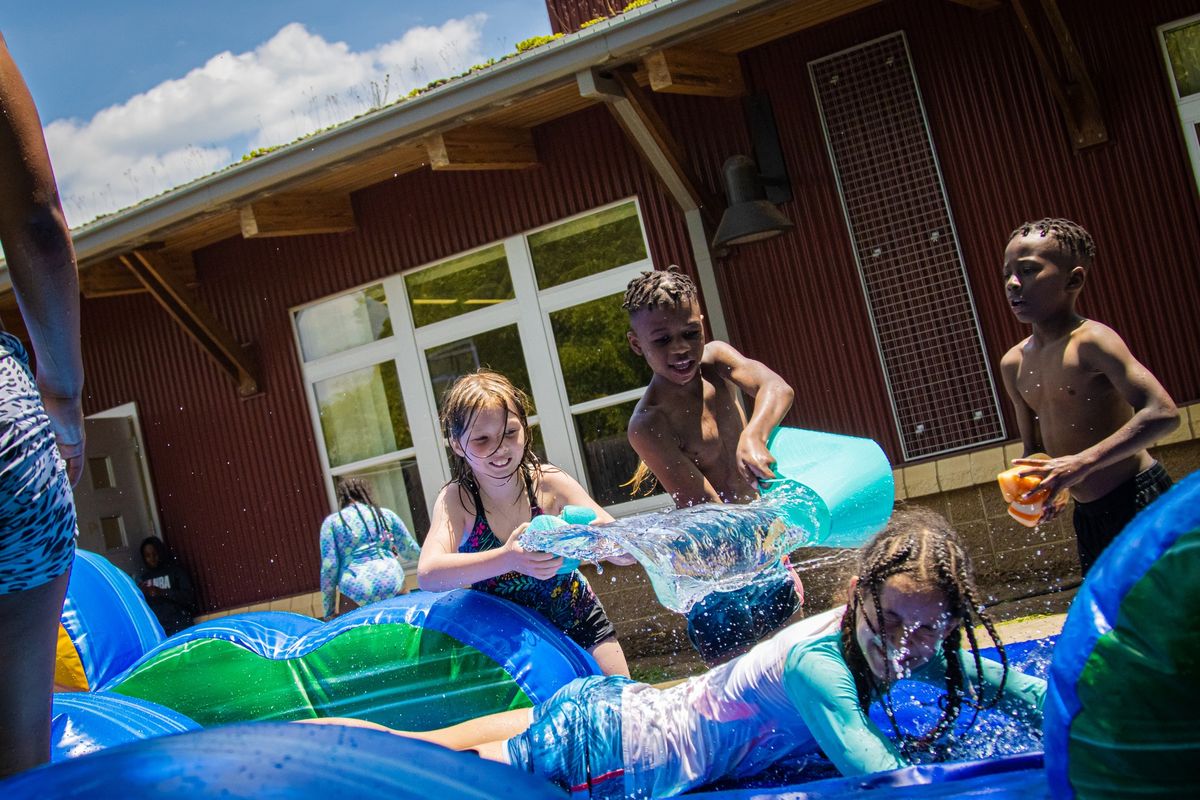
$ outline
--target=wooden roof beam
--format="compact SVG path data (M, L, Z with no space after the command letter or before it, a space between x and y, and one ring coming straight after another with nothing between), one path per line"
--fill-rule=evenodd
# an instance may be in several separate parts
M1059 9L1057 0L1012 0L1012 6L1028 40L1048 88L1064 117L1073 146L1077 151L1108 141L1107 131L1094 85L1080 54L1075 45ZM1051 38L1050 46L1057 48L1057 53L1066 67L1067 75L1059 75L1049 55L1041 32L1047 29ZM1039 6L1043 16L1035 21L1032 10Z
M147 291L146 287L128 267L117 257L80 266L80 289L83 297L91 299L143 293ZM197 283L196 272L191 252L158 251L166 269L176 281L193 288Z
M738 97L745 94L745 86L739 58L734 55L703 49L680 47L673 47L649 53L642 61L651 89L657 92L722 97Z
M691 168L683 150L651 103L650 98L637 82L631 68L619 69L607 74L594 68L576 73L581 95L604 101L631 142L661 181L682 211L699 211L709 228L715 230L724 204L705 187Z
M155 299L168 313L234 381L241 396L246 397L260 393L262 384L258 365L248 347L238 343L232 334L192 292L172 275L160 253L146 250L136 250L118 257L120 262L134 274Z
M437 170L512 170L529 168L539 163L531 130L523 128L509 128L493 126L465 126L455 129L429 135L423 141L431 168Z
M282 194L253 201L240 209L240 219L243 238L247 239L337 233L354 230L356 225L350 194Z

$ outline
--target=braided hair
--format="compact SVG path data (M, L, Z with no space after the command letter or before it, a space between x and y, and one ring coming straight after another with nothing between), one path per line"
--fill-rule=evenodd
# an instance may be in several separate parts
M390 534L380 509L374 498L368 482L361 478L352 476L343 478L338 481L336 493L339 505L339 509L343 510L353 504L359 504L369 506L377 535L390 541Z
M993 624L980 602L969 558L956 533L941 515L920 506L900 507L884 529L859 550L858 583L841 625L841 649L854 680L859 702L865 710L878 697L905 754L927 749L951 729L965 704L973 710L971 725L981 710L995 706L1002 695L1008 672L1007 656ZM870 602L882 632L884 612L879 598L882 585L894 575L904 575L921 588L935 589L944 595L949 618L958 623L940 645L946 662L945 698L940 719L929 731L918 737L907 736L899 730L890 693L890 686L875 676L857 639L856 628L862 602ZM998 649L1003 674L996 695L990 699L969 697L959 654L964 634L973 656L976 686L983 686L983 672L975 629L975 620L982 624Z
M443 396L439 418L446 443L459 440L470 429L479 413L485 409L505 408L517 417L524 432L524 448L521 459L510 476L520 473L527 487L533 486L533 479L540 469L540 460L533 448L533 438L529 431L528 410L532 404L526 393L512 383L506 376L487 369L481 369L459 377ZM458 486L460 502L468 510L463 494L464 490L470 492L473 503L478 494L478 486L467 459L450 448L448 453L451 472L450 483ZM474 513L482 514L483 508L475 508ZM504 443L502 438L497 444L497 449Z
M1086 265L1091 265L1096 250L1093 238L1083 227L1072 221L1061 218L1044 218L1035 222L1026 222L1016 228L1009 236L1009 241L1019 236L1029 236L1035 232L1043 238L1050 237L1070 253L1078 258Z
M691 278L673 265L664 270L645 271L628 283L621 306L631 314L638 311L659 308L677 308L685 303L698 299L698 289Z

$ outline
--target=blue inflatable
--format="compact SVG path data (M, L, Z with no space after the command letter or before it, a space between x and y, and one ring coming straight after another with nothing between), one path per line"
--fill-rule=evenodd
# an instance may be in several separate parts
M187 717L161 705L142 700L104 692L55 693L53 701L51 735L51 761L58 761L79 757L102 749L143 739L200 729L200 725Z
M533 800L561 800L562 795L546 782L498 763L383 732L331 725L257 723L184 733L136 742L29 771L0 784L0 797L11 800L119 798L125 800L161 797L274 800L361 800L375 797L390 800L491 800L500 796Z
M1137 516L1096 562L1074 601L1063 628L1051 675L1045 710L1046 767L1055 797L1200 797L1200 575L1200 473L1193 473Z
M164 639L163 630L146 603L142 593L129 577L100 555L77 549L60 622L55 682L60 688L81 691L96 688L127 668Z

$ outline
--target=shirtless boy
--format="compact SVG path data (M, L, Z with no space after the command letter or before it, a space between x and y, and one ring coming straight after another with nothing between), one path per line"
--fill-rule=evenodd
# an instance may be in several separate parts
M1102 551L1141 509L1172 485L1165 470L1146 449L1178 425L1178 409L1157 379L1131 353L1115 331L1076 312L1076 300L1092 267L1095 250L1093 239L1081 226L1064 219L1045 219L1020 226L1009 237L1003 269L1007 299L1018 320L1032 325L1031 335L1008 351L1001 361L1002 378L1016 413L1025 456L1040 451L1051 455L1050 460L1021 458L1012 463L1043 479L1041 486L1052 494L1067 489L1075 500L1074 523L1082 573L1086 574ZM1058 513L1048 502L1043 522Z
M794 393L784 380L761 363L745 357L729 344L717 341L705 343L698 293L691 279L674 268L643 273L628 284L623 305L630 315L629 345L650 366L654 376L630 418L627 437L643 463L633 481L636 490L651 473L679 507L712 502L746 503L758 497L758 480L775 478L773 458L766 447L767 438L789 410ZM794 573L792 579L729 593L713 593L689 612L688 634L703 658L711 665L732 658L783 625L802 603L802 589ZM738 390L754 398L753 413L748 421L736 394Z

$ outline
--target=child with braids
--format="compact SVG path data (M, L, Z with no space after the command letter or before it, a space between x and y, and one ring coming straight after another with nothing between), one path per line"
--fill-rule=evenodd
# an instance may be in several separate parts
M927 509L902 509L860 552L858 575L849 582L849 605L797 622L733 661L665 690L615 677L577 678L536 708L505 712L436 731L408 735L459 749L474 749L484 756L539 774L581 796L610 798L671 796L720 779L749 777L778 762L821 751L847 776L904 767L913 752L933 745L965 711L972 722L979 709L998 707L1038 729L1046 682L1009 670L998 637L979 602L967 553L945 519ZM870 701L881 699L895 728L889 691L900 675L945 688L940 718L922 737L890 739L867 715ZM1001 650L998 664L960 649L964 644L977 648L975 622L981 623Z
M323 619L330 619L336 614L405 594L405 575L401 560L409 561L419 556L420 548L402 520L391 509L380 507L375 501L369 485L362 477L347 477L339 480L337 490L339 509L324 520L319 533L321 557L320 583L323 599ZM341 595L340 609L334 606L338 591Z
M459 378L443 397L441 415L443 433L450 450L452 479L438 495L418 565L419 586L426 591L445 591L466 586L502 597L540 613L594 657L604 674L629 676L628 665L613 628L592 588L577 570L558 575L564 560L551 554L525 550L518 539L533 517L543 513L558 515L567 504L594 509L597 524L613 520L572 477L551 464L541 463L534 452L527 419L528 398L504 376L484 369ZM634 563L631 557L614 563Z
M1013 461L1026 474L1043 479L1035 491L1047 490L1051 496L1068 489L1075 501L1074 524L1082 573L1086 574L1102 551L1137 513L1172 485L1165 470L1146 449L1178 425L1178 410L1155 376L1135 359L1120 336L1105 325L1081 316L1074 307L1096 255L1093 239L1082 227L1064 218L1025 223L1012 232L1005 253L1003 274L1008 302L1018 320L1032 325L1031 335L1008 351L1001 361L1001 376L1014 407L1026 457ZM1062 507L1046 502L1042 521L1050 519ZM1049 460L1027 456L1038 452L1049 453Z
M629 282L622 305L630 314L629 346L649 364L654 376L631 416L627 431L630 444L642 459L632 482L635 495L647 481L660 483L679 508L709 502L746 503L758 497L758 481L774 478L774 460L766 447L766 440L791 407L793 391L783 379L760 362L747 358L724 341L705 342L697 288L691 279L673 267L644 273ZM688 615L688 637L710 667L737 655L785 624L803 603L803 586L791 567L787 578L752 585L735 592L715 592L693 607ZM748 421L738 398L738 391L754 399L753 412Z

